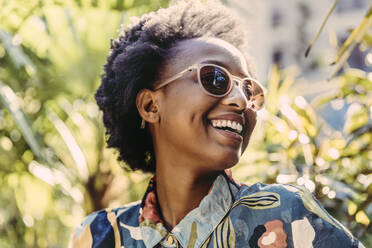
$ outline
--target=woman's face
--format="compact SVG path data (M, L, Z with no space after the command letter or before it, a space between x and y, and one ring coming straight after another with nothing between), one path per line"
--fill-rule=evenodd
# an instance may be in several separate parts
M230 168L238 162L247 145L256 122L256 113L247 108L247 101L240 87L234 86L229 94L221 98L218 98L205 94L199 86L196 71L186 74L158 91L159 122L153 126L152 134L154 141L156 155L169 156L174 159L184 159L192 166L202 171L212 171ZM191 65L205 63L212 63L224 67L233 75L243 78L249 76L245 59L242 53L230 44L222 40L214 38L200 38L181 41L172 50L173 58L163 67L158 84L184 70ZM243 131L239 134L213 127L212 122L235 121L243 125Z

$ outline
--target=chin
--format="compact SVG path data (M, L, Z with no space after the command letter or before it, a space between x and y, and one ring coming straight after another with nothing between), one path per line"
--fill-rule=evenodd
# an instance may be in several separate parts
M219 156L214 157L215 165L216 167L217 165L219 171L220 170L228 169L234 166L239 162L240 158L241 157L239 152L234 152L236 153L225 153L223 156L220 152Z

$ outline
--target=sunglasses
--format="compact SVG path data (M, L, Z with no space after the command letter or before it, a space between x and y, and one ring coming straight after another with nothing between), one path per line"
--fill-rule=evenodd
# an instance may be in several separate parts
M159 89L165 86L188 73L197 70L198 82L202 89L204 93L211 96L220 98L225 96L229 94L233 88L234 82L241 88L247 100L249 109L256 111L260 110L264 104L264 89L262 85L256 80L250 77L242 78L237 77L228 72L227 69L217 65L211 64L195 64L184 70L175 75L164 82L158 85L154 90Z

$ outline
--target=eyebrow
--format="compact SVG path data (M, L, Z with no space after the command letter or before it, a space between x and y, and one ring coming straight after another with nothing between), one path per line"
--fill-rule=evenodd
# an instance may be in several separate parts
M202 61L201 64L215 64L225 68L234 76L238 76L236 75L230 72L232 71L228 69L230 69L228 65L221 61L217 60L204 60L206 61ZM247 77L251 77L251 76L244 73L240 73L237 75L243 78Z

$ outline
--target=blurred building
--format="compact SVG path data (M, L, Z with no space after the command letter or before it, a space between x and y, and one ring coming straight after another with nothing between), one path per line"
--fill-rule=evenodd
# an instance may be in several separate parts
M276 64L281 68L295 65L301 70L296 88L299 94L303 95L309 100L320 94L334 89L334 84L326 82L333 67L329 65L336 56L339 48L349 35L350 30L357 26L362 20L368 9L368 0L340 0L335 10L330 17L307 59L304 55L307 48L320 26L334 0L314 0L310 1L302 0L228 0L227 3L234 9L239 12L246 21L251 35L251 44L250 51L256 60L260 81L266 81L271 65ZM335 106L329 105L319 110L324 117L334 128L338 129L342 128L346 108L346 104L342 105ZM371 72L372 68L366 61L366 55L370 52L358 46L353 52L348 61L349 66Z
M347 38L350 30L360 23L367 10L367 0L340 0L335 10L329 19L324 30L313 48L308 58L304 58L305 51L311 40L319 28L331 5L334 1L315 0L311 1L299 0L228 0L229 5L235 9L246 19L252 39L251 46L251 52L256 59L260 76L263 81L272 64L275 63L281 67L296 65L300 67L302 72L309 76L318 78L321 71L319 67L330 64L335 57L337 50L334 37L338 41L338 46ZM366 52L356 48L349 61L350 66L360 68L366 70L370 70L365 64L364 59Z

